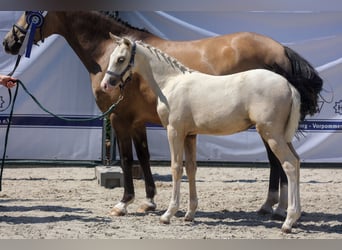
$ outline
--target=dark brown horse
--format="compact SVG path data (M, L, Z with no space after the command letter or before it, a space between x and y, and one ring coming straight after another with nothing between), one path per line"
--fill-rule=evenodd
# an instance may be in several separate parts
M270 38L256 33L243 32L192 41L173 41L161 39L145 30L141 30L97 12L48 12L45 18L43 26L36 31L35 40L37 42L53 34L58 34L63 36L79 57L90 74L93 92L98 106L103 111L107 110L110 105L118 100L122 90L118 87L110 93L103 93L100 84L108 65L109 57L114 45L109 36L109 31L118 36L129 36L134 39L144 41L164 51L189 67L208 74L219 75L229 74L256 68L267 68L283 75L297 88L301 95L301 116L312 115L318 111L317 100L322 87L322 81L315 70L308 62L295 52ZM156 98L146 82L137 75L133 75L131 82L127 84L123 92L124 98L110 116L110 120L116 134L124 177L124 194L122 200L112 209L111 214L116 215L123 215L127 212L126 208L134 199L134 189L132 177L133 156L132 151L132 140L144 174L147 202L141 206L141 211L155 210L154 198L156 190L150 167L150 159L147 142L145 122L161 124L156 111ZM264 213L272 212L272 206L279 202L274 214L285 217L287 205L287 179L278 160L272 152L266 142L264 142L271 165L269 189L266 201L259 211ZM24 13L13 28L6 36L3 43L6 52L17 55L25 36L25 31L28 27ZM278 191L280 186L280 196Z

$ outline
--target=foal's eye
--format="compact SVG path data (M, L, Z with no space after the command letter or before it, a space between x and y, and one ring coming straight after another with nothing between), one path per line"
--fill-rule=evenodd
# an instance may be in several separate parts
M123 57L119 57L117 60L118 65L119 64L122 64L125 60L125 58Z

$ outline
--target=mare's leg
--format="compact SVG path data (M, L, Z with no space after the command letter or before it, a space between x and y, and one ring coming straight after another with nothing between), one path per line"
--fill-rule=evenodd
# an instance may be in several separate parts
M171 159L171 168L173 187L171 200L169 206L167 210L160 218L160 222L167 224L169 224L172 216L178 211L180 198L180 191L181 179L183 172L183 156L184 140L184 136L182 136L180 131L178 131L173 127L169 125L167 128L168 142L169 140Z
M127 131L127 128L130 128L128 124L122 122L119 118L115 119L116 118L114 114L110 115L111 123L114 129L116 134L121 163L121 167L123 172L124 184L124 192L123 197L119 203L115 205L113 209L110 211L110 215L119 216L125 215L127 212L127 206L133 202L135 194L134 192L134 188L132 174L133 157L132 146L132 140L130 135L130 131Z
M267 143L263 140L267 153L270 164L270 170L269 187L267 197L265 203L261 207L257 213L264 214L273 214L272 217L274 219L284 220L286 216L287 202L287 178L285 173L278 159L274 154ZM273 206L279 202L279 206L273 211ZM280 194L279 191L279 183L280 185Z
M143 123L140 127L135 127L133 136L133 140L138 159L142 168L144 176L146 196L146 201L142 204L138 210L138 212L144 212L151 211L155 210L156 206L154 202L154 197L156 193L156 189L150 166L150 156L148 148L147 137L146 132L146 128Z
M263 140L267 153L268 158L270 163L270 170L269 185L267 197L265 202L258 211L258 213L263 214L272 214L273 212L273 206L278 203L279 199L279 185L280 173L281 165L279 161L273 153L270 148L268 144Z
M299 173L300 163L299 158L293 147L291 143L286 143L283 138L273 139L278 137L274 137L270 139L269 138L268 143L271 149L279 159L286 174L288 181L288 203L287 214L286 219L282 226L282 231L286 233L292 232L291 231L293 224L297 221L300 216L301 212L300 202L299 187Z
M280 171L280 186L279 201L278 205L274 211L272 217L272 219L279 220L283 221L286 217L286 213L288 205L288 182L287 177L285 173L283 168L281 166Z
M185 167L188 179L189 185L189 199L188 210L185 216L185 221L193 221L196 210L197 210L198 202L196 187L196 173L197 169L196 156L196 135L189 135L191 136L186 136L185 141L184 147L185 155Z

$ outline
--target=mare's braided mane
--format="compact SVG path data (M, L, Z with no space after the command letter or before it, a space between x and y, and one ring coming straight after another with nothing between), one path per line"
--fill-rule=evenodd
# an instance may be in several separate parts
M127 22L123 20L119 17L119 12L117 11L100 11L98 12L105 16L116 21L121 24L130 29L136 30L148 33L150 33L147 29L143 28L141 28L135 27L130 24Z

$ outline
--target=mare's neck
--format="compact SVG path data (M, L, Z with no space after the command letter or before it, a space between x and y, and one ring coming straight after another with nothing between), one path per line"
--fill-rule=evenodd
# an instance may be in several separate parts
M118 36L123 36L128 35L137 39L146 39L146 37L152 36L150 33L130 27L130 26L99 13L95 12L53 12L52 15L56 15L60 25L56 31L51 33L56 33L63 36L78 56L87 69L90 74L96 74L103 71L109 58L110 53L108 48L111 43L111 39L109 37L109 31Z

